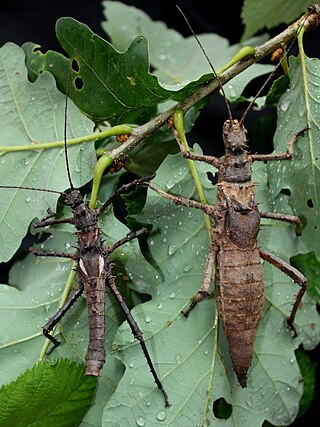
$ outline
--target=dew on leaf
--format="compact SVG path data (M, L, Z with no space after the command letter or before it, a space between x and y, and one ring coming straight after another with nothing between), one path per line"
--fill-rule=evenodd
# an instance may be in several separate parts
M171 255L176 251L177 247L175 244L171 244L170 246L169 244L168 250L168 254Z
M142 416L138 416L136 420L136 424L141 427L143 427L145 424L145 420Z
M170 189L174 187L175 183L174 181L170 180L169 179L165 185L167 189Z
M166 412L162 410L163 411L159 411L156 418L160 421L164 421L165 420L167 416Z

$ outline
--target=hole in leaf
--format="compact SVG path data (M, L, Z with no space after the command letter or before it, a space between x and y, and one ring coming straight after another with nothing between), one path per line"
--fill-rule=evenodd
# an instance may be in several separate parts
M291 191L288 189L283 189L279 192L282 194L289 196L291 196Z
M80 67L78 61L76 59L72 59L71 63L71 67L73 71L78 72L80 71Z
M307 201L307 205L309 208L313 208L314 206L313 201L312 203L312 199L308 199Z
M74 81L75 88L78 90L80 90L84 87L84 83L82 79L83 78L77 77L76 77Z
M221 419L227 419L231 416L232 412L232 405L227 402L224 398L219 398L213 402L213 413L216 418Z

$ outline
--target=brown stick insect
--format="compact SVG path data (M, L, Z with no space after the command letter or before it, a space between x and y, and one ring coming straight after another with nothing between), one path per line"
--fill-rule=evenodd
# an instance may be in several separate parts
M17 189L23 191L35 191L55 193L63 197L65 205L71 209L72 217L66 218L52 218L57 216L51 212L44 218L33 225L36 229L61 224L72 224L76 229L77 243L75 253L50 251L32 248L30 250L35 256L66 258L72 260L76 263L76 270L78 277L78 283L76 287L56 313L42 328L43 334L53 345L47 353L48 355L61 344L52 333L55 327L78 299L85 291L87 301L89 329L89 338L87 352L85 358L85 375L92 376L99 376L106 360L105 341L105 299L106 287L110 290L117 301L129 325L134 336L139 342L154 380L162 394L165 402L165 406L170 406L167 394L156 371L139 326L133 317L124 299L116 285L116 279L112 271L113 265L109 257L116 249L147 232L145 228L138 229L129 233L121 239L110 245L105 245L102 239L98 223L98 219L113 202L116 197L124 192L135 188L143 183L146 179L138 179L122 186L98 208L92 208L85 201L81 191L75 188L72 181L68 157L66 128L67 114L67 96L65 106L64 143L65 161L69 185L69 190L65 192L25 186L0 185L1 189Z
M260 259L267 261L294 280L300 287L287 322L295 337L297 333L294 320L307 286L307 278L288 263L268 251L258 247L257 238L260 227L260 219L264 218L286 222L294 225L296 234L301 235L301 221L297 216L271 212L260 212L255 197L255 189L256 183L252 181L252 163L256 161L290 161L293 157L293 148L299 136L303 135L308 129L304 129L291 136L287 151L282 153L262 154L251 154L248 150L244 121L249 110L262 88L246 110L241 120L233 120L228 103L229 118L223 125L223 137L225 154L223 158L198 154L188 150L182 142L181 133L177 130L182 111L175 111L174 124L170 124L182 154L187 159L204 162L217 169L217 192L215 205L206 204L167 193L151 182L146 184L149 188L178 205L199 209L209 216L212 222L210 230L210 245L204 268L201 286L189 305L182 313L187 317L195 306L210 295L210 285L214 274L215 280L215 294L219 316L225 333L234 370L240 385L246 388L248 371L252 361L255 336L262 314L264 302L264 288L263 271ZM215 75L217 74L209 61ZM195 36L202 49L200 42Z

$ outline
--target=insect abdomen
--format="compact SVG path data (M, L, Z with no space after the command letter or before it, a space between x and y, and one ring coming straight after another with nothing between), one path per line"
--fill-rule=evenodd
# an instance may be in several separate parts
M247 381L247 372L251 364L253 353L253 345L256 333L262 313L264 298L264 294L263 273L259 253L257 248L247 249L240 249L229 240L221 249L217 258L216 287L216 296L219 315L223 325L226 338L228 342L230 354L237 377L241 386L245 388Z
M89 324L89 340L87 353L85 359L85 367L86 365L85 375L94 376L99 376L106 359L105 344L105 285L106 277L105 260L99 250L94 249L90 251L80 251L81 255L79 263L79 269L80 277L82 276L84 280L84 285L87 301Z

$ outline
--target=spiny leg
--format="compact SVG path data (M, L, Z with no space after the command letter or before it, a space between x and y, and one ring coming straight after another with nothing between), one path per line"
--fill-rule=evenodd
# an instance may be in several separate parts
M266 251L262 249L259 249L260 256L265 260L270 263L283 272L288 276L292 278L294 282L298 284L301 288L297 295L292 309L290 315L287 319L288 326L293 330L295 338L298 335L295 327L293 323L298 309L300 305L303 296L306 291L307 287L307 278L299 271L283 260L273 254Z
M301 234L301 221L299 217L294 215L290 215L278 213L264 212L260 212L260 216L261 218L265 218L277 220L287 222L295 225L295 231L298 236L302 235Z
M286 152L281 153L261 154L251 154L251 157L252 161L263 161L284 160L291 160L293 157L293 146L299 136L302 136L309 128L307 127L298 132L293 134L290 139L288 144L288 148Z
M74 222L73 218L54 219L53 220L49 219L52 215L50 215L36 222L34 225L35 228L40 228L53 225L68 223L70 224L74 224Z
M169 402L167 393L166 393L158 376L148 351L144 340L143 335L139 327L133 317L124 299L115 284L113 278L110 266L110 269L106 283L110 289L117 300L127 320L132 332L134 336L139 342L155 382L158 388L162 392L165 402L165 406L167 407L171 406Z
M181 196L175 196L168 193L162 190L152 183L148 183L148 187L159 194L160 195L178 205L194 208L201 210L205 213L209 215L214 216L215 209L214 206L206 204L201 203L190 199L185 198Z
M209 248L209 252L205 263L204 270L201 287L197 293L192 299L191 304L187 308L182 311L182 314L187 318L191 310L195 307L198 302L206 298L210 295L210 290L209 292L210 285L213 275L214 265L218 249L215 242L211 242Z
M85 288L83 286L80 282L79 285L72 293L63 305L49 321L42 328L44 336L50 340L53 344L53 346L47 353L48 356L52 351L61 344L57 339L50 334L50 333L70 308L80 296Z
M46 256L55 257L68 258L74 260L78 260L78 258L73 254L68 253L64 252L57 252L53 251L39 250L34 248L30 248L29 250L33 255L38 256Z
M102 214L108 206L110 206L116 197L125 192L135 188L136 187L145 184L155 176L154 174L144 178L138 179L135 180L127 184L125 184L118 188L101 207L97 208L96 211L98 216Z
M110 254L111 253L124 244L134 239L135 238L137 238L142 235L148 233L148 231L147 229L143 227L143 228L136 230L133 231L129 233L123 238L111 245L107 248L106 254Z

